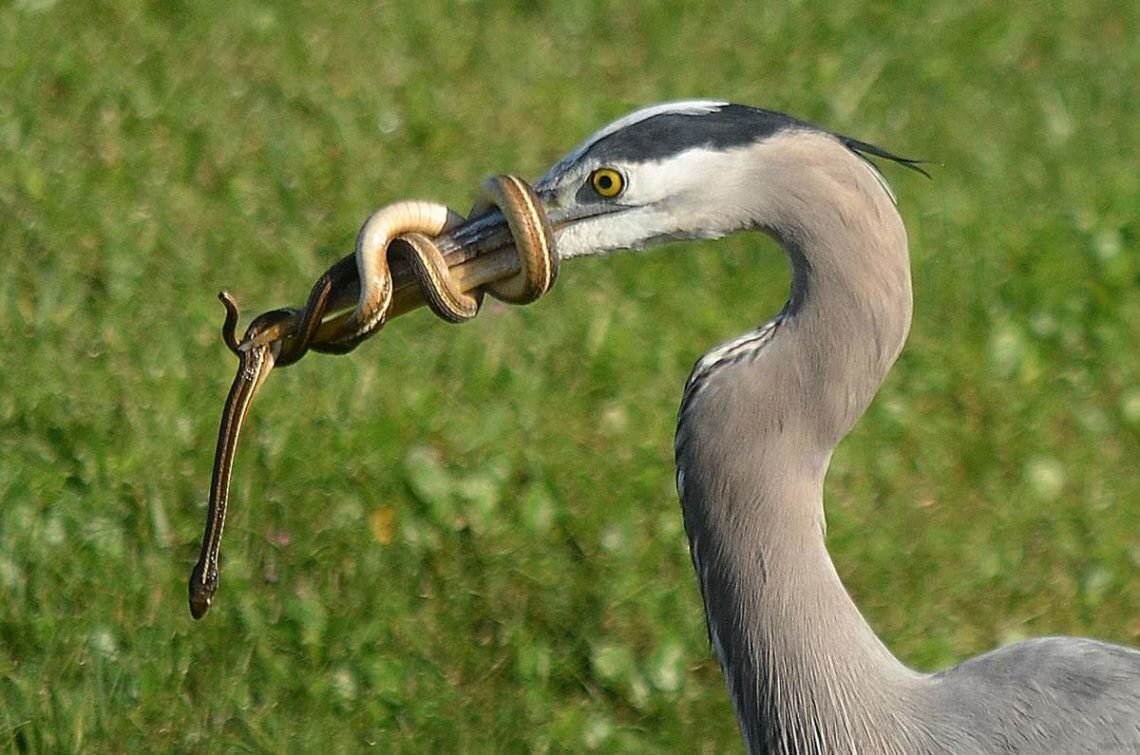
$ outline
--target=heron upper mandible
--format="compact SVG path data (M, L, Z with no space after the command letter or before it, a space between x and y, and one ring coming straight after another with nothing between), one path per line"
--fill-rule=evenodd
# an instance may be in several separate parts
M791 293L781 312L761 327L715 348L698 361L683 391L676 436L676 482L712 645L718 656L745 742L752 753L1017 753L1140 752L1140 651L1088 639L1054 637L1018 642L934 674L913 671L895 658L874 633L841 583L825 546L823 484L832 451L865 411L903 347L911 320L912 298L906 233L890 188L866 156L915 163L783 114L723 102L689 101L642 109L600 130L559 162L535 186L549 213L561 259L647 246L674 239L713 238L748 229L766 232L782 245L791 263Z

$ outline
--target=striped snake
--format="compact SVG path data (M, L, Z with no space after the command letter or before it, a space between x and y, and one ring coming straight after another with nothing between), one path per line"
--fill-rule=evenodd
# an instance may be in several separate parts
M501 174L483 183L469 221L443 205L421 201L398 202L380 209L366 221L358 235L354 253L338 261L317 280L303 309L282 308L265 312L252 321L239 342L235 335L239 314L235 299L225 290L218 295L227 311L221 335L240 363L222 412L213 466L206 523L200 553L189 580L189 607L195 620L206 615L219 584L219 555L237 439L252 400L272 369L294 363L310 350L327 353L347 353L376 332L387 320L423 304L447 322L461 323L477 315L485 292L507 303L522 304L533 302L551 289L557 274L558 262L551 225L534 190L522 179ZM487 250L465 250L460 239L463 227L497 209L504 216L509 233L502 246ZM402 264L410 273L410 282L401 288L393 275L392 264Z

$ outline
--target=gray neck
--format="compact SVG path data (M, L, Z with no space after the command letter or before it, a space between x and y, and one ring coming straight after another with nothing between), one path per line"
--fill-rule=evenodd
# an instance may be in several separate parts
M773 169L764 205L757 209L758 226L782 242L792 264L792 291L787 307L767 336L747 335L713 352L696 367L682 404L677 435L678 484L694 561L704 597L712 643L719 656L746 741L755 752L886 752L905 749L907 737L918 735L909 716L911 691L924 680L897 661L876 637L841 584L824 542L823 483L832 450L866 409L902 347L910 322L911 294L905 230L891 200L865 164L838 144L819 161L791 160L788 170ZM818 197L841 197L835 204L820 205ZM819 155L818 145L804 154Z

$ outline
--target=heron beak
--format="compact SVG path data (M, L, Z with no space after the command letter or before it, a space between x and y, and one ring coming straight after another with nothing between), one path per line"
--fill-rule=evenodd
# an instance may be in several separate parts
M433 240L446 261L453 280L462 291L471 292L496 281L508 278L519 272L520 267L510 228L502 212L495 209L473 215ZM572 201L566 206L552 191L536 191L537 197L553 231L556 253L560 237L580 222L625 209L618 205L580 205ZM419 308L427 304L409 264L399 257L390 261L393 280L393 297L388 320ZM328 312L344 311L355 305L360 291L354 256L348 255L334 264L327 274L333 276L334 286L329 297Z
M447 261L452 278L462 291L470 292L488 284L515 275L520 269L511 231L503 214L497 209L474 216L437 238L435 243ZM550 224L556 253L561 249L560 242L576 225L602 216L629 210L627 206L611 203L580 204L573 201L566 203L550 191L536 191L537 196ZM409 268L394 265L392 269L395 286L391 316L396 316L426 303L415 282Z
M515 275L520 268L511 230L502 212L493 210L475 215L436 238L435 243L447 262L451 276L461 290L469 292L496 281ZM392 308L389 319L427 304L408 265L396 263L392 265L394 287ZM549 219L556 238L560 229L577 218L575 214L553 204L551 195L539 193L539 199Z

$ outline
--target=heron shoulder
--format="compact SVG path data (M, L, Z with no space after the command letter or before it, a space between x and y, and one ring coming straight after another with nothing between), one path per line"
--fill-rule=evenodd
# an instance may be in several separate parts
M982 743L1005 752L1040 752L1045 747L1057 752L1106 752L1140 743L1140 651L1095 640L1067 637L1047 637L1027 640L972 658L949 670L931 676L929 704L933 718L949 722L956 718L967 721Z

